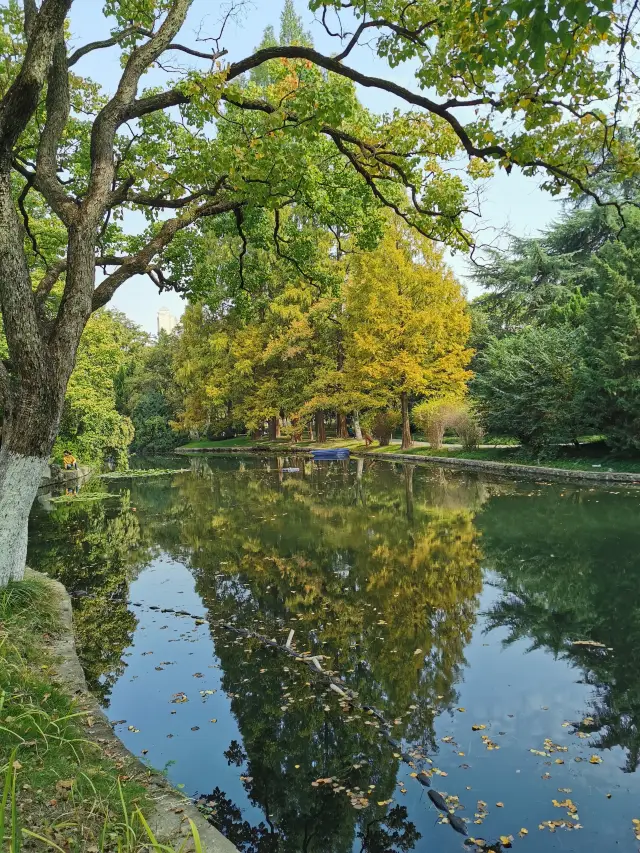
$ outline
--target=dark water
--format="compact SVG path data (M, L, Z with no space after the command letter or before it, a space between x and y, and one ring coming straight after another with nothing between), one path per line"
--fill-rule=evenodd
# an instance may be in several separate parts
M638 851L633 819L640 818L640 491L491 481L470 474L368 461L313 464L305 458L230 457L196 458L191 473L89 486L74 503L37 503L32 516L30 565L60 578L70 589L90 594L77 599L76 618L86 675L126 745L202 801L212 820L245 853L328 853L462 850L466 840L438 817L415 773L429 772L433 789L445 794L473 835L501 849L500 835L522 851ZM375 707L391 726L393 746L376 716L349 706L303 663L222 627L232 622L285 644L292 628L295 649L321 655L320 666L339 674L363 705ZM109 493L105 499L82 501L92 489Z

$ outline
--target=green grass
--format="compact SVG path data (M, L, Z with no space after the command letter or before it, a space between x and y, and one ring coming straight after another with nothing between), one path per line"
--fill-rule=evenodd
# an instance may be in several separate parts
M120 779L121 768L87 737L86 727L91 721L67 694L54 685L55 662L48 651L45 640L59 630L57 601L53 600L51 587L42 580L28 579L0 590L0 852L17 853L22 849L60 850L69 853L91 850L100 853L134 853L145 850L171 850L157 844L150 836L142 815L147 803L144 788L134 782Z
M181 449L189 449L231 447L251 447L258 446L264 443L269 444L269 442L263 439L257 440L247 436L239 436L234 438L215 440L203 439L195 440L183 445Z
M533 466L541 466L571 470L640 473L640 458L626 458L612 455L601 442L593 442L579 447L561 446L542 454L534 454L518 446L502 448L483 448L474 450L450 449L443 447L437 450L429 448L414 448L403 452L412 455L426 457L430 456L488 461ZM386 448L380 448L378 452L400 452L396 445Z
M492 437L484 442L512 446L500 447L483 447L473 450L466 450L445 445L440 449L434 450L428 447L415 447L407 451L402 451L398 442L382 448L376 442L368 449L363 442L352 438L344 439L329 438L323 443L303 441L294 446L286 439L280 439L275 442L265 439L257 440L245 436L221 441L204 440L190 443L186 448L215 448L234 447L259 448L267 451L321 448L344 447L356 452L366 450L377 453L406 453L413 456L479 460L531 466L540 466L570 470L634 473L640 473L640 457L625 457L612 454L606 446L601 436L585 436L577 447L569 445L555 447L537 455L516 444L514 439L507 437Z

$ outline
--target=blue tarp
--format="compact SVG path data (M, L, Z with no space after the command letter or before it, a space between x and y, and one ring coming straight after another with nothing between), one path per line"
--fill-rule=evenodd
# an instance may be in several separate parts
M334 449L322 449L312 450L311 452L314 459L342 459L349 458L350 453L348 448L336 448Z

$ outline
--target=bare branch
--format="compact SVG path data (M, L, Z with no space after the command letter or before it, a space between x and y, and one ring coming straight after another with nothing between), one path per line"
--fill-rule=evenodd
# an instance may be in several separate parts
M139 29L136 27L129 27L108 39L93 42L83 46L74 51L67 59L67 66L71 67L77 63L81 58L93 51L108 48L120 43L120 41Z
M162 251L180 231L192 225L201 218L219 215L233 211L244 203L235 200L216 202L208 202L179 217L164 221L161 227L151 240L138 252L121 260L119 268L100 283L93 293L92 310L96 310L108 303L116 291L123 283L134 275L146 272L153 258Z

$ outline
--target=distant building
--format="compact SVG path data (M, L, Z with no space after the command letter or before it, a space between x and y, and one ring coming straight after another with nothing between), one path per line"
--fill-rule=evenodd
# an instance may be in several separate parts
M178 324L178 319L165 307L163 307L158 310L157 317L157 323L158 335L162 332L169 334L173 331Z

